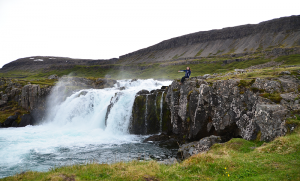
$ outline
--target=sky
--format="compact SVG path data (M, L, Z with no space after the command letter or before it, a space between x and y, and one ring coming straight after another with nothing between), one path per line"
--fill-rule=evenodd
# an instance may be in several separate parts
M208 1L198 0L0 0L0 67L19 58L34 56L58 56L76 58L101 59L117 58L122 55L156 44L164 40L183 35L200 31L204 31L247 24L254 24L276 18L300 14L300 0L287 0L283 1L273 0L253 0L249 1L233 0Z

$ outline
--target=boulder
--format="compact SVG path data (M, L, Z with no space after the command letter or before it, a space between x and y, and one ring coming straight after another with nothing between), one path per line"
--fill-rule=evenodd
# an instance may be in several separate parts
M181 145L178 151L178 156L183 159L189 158L191 156L199 153L202 152L208 151L212 145L216 143L220 143L222 140L220 136L216 136L212 135L211 136L203 138L199 141L196 141L189 143Z
M55 74L48 76L48 79L58 79L59 77Z
M281 85L279 81L273 80L269 80L265 79L257 78L253 84L252 85L252 89L255 88L257 89L266 91L268 93L281 92Z
M256 109L254 120L259 127L261 137L257 139L259 139L262 141L271 141L275 139L276 137L285 135L287 131L285 124L286 122L285 116L286 118L287 110L281 105L275 105L257 104Z
M287 71L283 71L279 74L282 75L291 75L291 72Z
M16 115L12 115L14 116L10 116L2 123L2 127L11 127L14 122L18 119L18 116Z
M0 107L4 106L5 104L6 106L7 101L4 101L0 100Z
M7 94L2 94L2 101L8 101L9 98Z
M33 118L30 114L25 114L21 116L21 120L18 126L19 127L24 127L28 125L34 125L35 123L34 119Z

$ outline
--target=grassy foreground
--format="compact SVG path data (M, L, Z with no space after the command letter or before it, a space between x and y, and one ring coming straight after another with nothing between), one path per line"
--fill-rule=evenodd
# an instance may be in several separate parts
M171 166L161 165L155 161L133 161L126 163L122 162L113 164L100 164L92 163L81 165L76 165L50 169L48 172L33 172L31 171L1 179L2 180L300 180L300 130L299 127L293 133L284 137L280 137L271 142L267 143L252 141L248 141L238 138L233 139L226 143L222 144L215 144L209 152L196 155L180 163ZM299 125L300 120L290 120Z

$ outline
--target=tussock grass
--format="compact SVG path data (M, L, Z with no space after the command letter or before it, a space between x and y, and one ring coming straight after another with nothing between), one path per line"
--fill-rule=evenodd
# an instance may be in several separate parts
M283 137L276 138L274 141L267 143L256 141L249 141L238 138L234 138L228 142L221 144L216 144L206 153L197 154L182 162L171 166L161 165L154 161L133 161L125 163L123 162L112 164L104 164L90 163L82 165L75 165L56 168L52 168L47 172L33 172L31 171L2 179L3 180L94 180L300 180L300 129L298 128L293 133Z

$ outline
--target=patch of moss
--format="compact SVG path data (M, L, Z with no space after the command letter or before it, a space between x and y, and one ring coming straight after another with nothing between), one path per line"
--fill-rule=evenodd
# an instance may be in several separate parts
M190 118L188 115L187 120L188 124L189 123L191 119Z
M255 87L251 87L250 90L255 93L259 92L262 93L266 91L263 89L259 89Z
M174 92L178 91L178 89L173 89L173 93Z
M265 98L269 99L274 102L278 104L279 104L282 99L281 95L278 93L264 93L259 96L261 96Z
M189 91L187 98L188 102L190 100L190 96L193 92L193 90Z
M261 131L258 131L255 141L260 141L261 137Z
M201 49L201 50L197 52L197 53L194 57L200 56L204 49Z
M240 80L239 85L238 83L238 87L245 87L246 88L251 86L255 81L255 79L251 79L253 80Z

